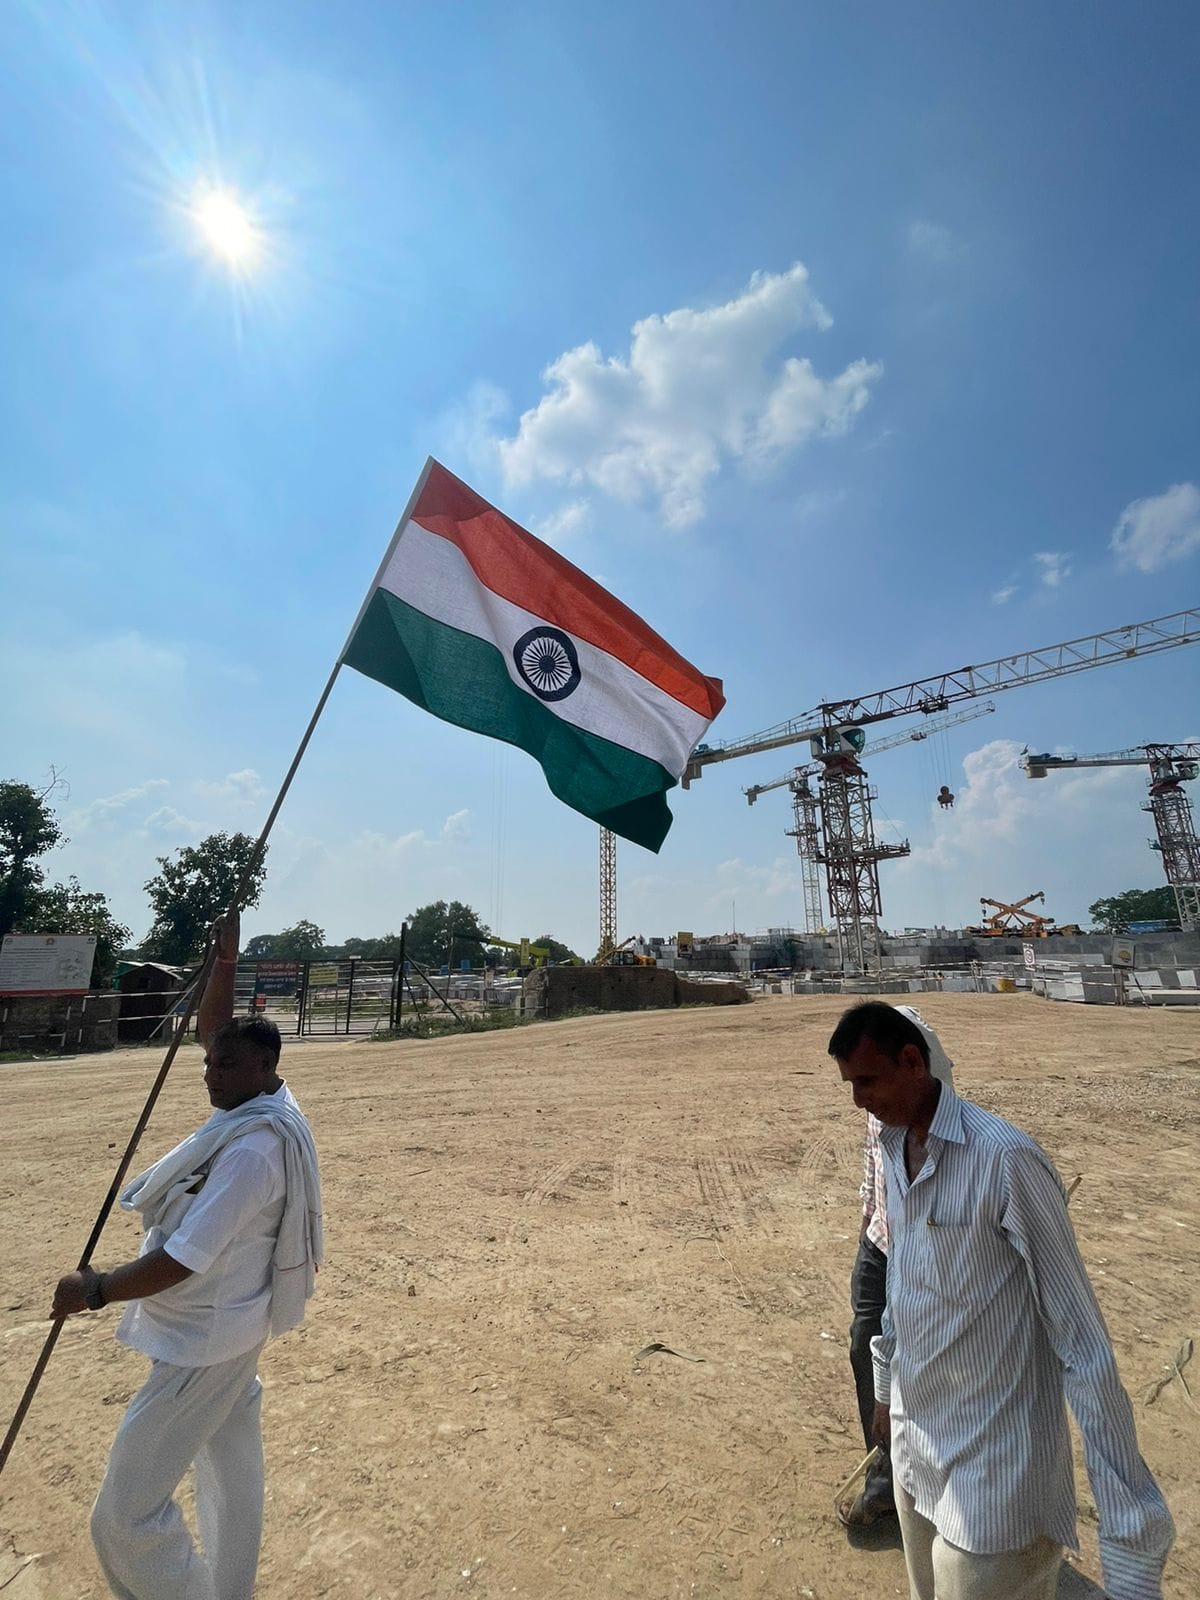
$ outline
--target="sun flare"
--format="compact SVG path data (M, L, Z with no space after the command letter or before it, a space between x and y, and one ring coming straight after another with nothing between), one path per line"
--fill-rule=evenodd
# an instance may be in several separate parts
M210 251L232 267L244 271L253 267L261 253L262 236L251 215L233 192L226 189L208 188L197 195L192 206L193 219Z

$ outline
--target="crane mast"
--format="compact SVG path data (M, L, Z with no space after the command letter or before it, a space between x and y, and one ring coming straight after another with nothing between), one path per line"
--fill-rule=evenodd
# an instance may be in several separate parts
M1041 754L1022 758L1022 765L1029 778L1044 778L1050 771L1142 765L1148 769L1149 798L1142 807L1154 820L1156 835L1149 847L1159 853L1166 879L1174 894L1180 926L1185 930L1200 929L1200 843L1196 835L1190 800L1182 785L1200 776L1200 742L1158 743L1110 753L1082 756Z
M931 715L948 710L953 705L1006 690L1200 642L1200 609L1192 609L958 669L861 696L824 702L805 715L742 739L696 747L683 777L685 789L712 764L812 739L814 757L826 765L821 791L827 888L843 961L848 954L863 969L878 958L878 918L881 910L877 865L890 854L907 854L907 847L879 847L874 838L866 776L855 759L865 745L864 725L908 715Z

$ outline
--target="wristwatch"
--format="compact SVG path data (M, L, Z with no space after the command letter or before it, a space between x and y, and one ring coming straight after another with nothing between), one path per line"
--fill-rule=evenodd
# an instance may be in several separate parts
M107 1304L103 1291L105 1280L105 1275L90 1268L92 1274L90 1287L85 1296L85 1302L89 1310L97 1311L104 1308Z

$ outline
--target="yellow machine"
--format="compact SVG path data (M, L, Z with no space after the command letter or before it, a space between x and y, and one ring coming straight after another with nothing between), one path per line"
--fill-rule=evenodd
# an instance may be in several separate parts
M491 934L485 940L481 940L476 935L463 932L455 932L455 939L466 939L484 946L503 948L517 952L517 960L520 967L545 965L550 955L550 950L546 947L531 944L528 938L517 941L510 941Z
M598 954L595 964L600 965L657 966L656 957L641 954L625 948L636 940L637 935L631 935L606 953Z
M1012 904L981 896L980 905L985 912L981 926L964 928L964 932L982 938L1001 937L1042 938L1079 932L1077 925L1065 925L1060 929L1054 925L1055 919L1040 913L1024 909L1036 901L1045 902L1044 892L1037 891ZM990 914L985 913L988 906L995 908Z

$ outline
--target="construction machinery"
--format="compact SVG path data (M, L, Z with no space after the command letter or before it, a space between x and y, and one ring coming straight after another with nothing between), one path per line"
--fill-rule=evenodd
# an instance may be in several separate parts
M518 968L525 968L546 964L550 956L550 948L532 944L527 938L517 941L511 941L489 934L485 939L475 934L457 930L454 934L454 939L462 939L487 947L497 947L518 952Z
M638 935L630 935L619 944L611 945L607 951L602 948L598 953L594 964L599 965L648 966L657 966L657 958L626 948L637 940Z
M1190 799L1182 786L1200 777L1200 741L1183 743L1157 743L1109 753L1080 756L1044 753L1024 756L1021 764L1029 778L1045 778L1049 772L1091 768L1139 766L1148 768L1148 798L1141 808L1153 817L1157 837L1148 843L1161 857L1164 874L1174 894L1181 929L1200 929L1200 846L1193 822Z
M998 937L1043 938L1061 934L1074 934L1080 931L1074 924L1056 928L1055 918L1026 909L1035 902L1045 903L1044 891L1036 891L1015 902L1007 903L988 897L980 897L982 921L980 925L963 929L964 933L983 938ZM990 914L985 911L989 906L994 908Z
M906 851L899 847L877 845L870 803L875 796L857 759L865 744L864 726L901 716L941 714L953 705L988 695L1200 642L1200 610L1192 609L952 671L853 698L823 702L803 716L740 739L696 748L682 779L687 788L709 765L809 740L814 758L825 764L821 785L822 862L826 869L826 887L842 965L849 961L863 971L879 965L879 919L881 911L878 862Z
M814 791L810 780L827 772L830 764L827 758L815 760L767 783L743 789L749 804L753 806L760 795L786 785L793 795L794 827L786 833L796 841L800 861L805 931L812 936L823 929L819 868L825 860L821 839L821 810L824 784ZM872 756L916 742L921 742L940 732L995 712L994 704L989 703L931 719L928 723L897 732L871 746ZM909 848L906 840L902 846L884 846L893 856L908 854ZM847 769L850 758L839 756L834 758ZM835 834L838 819L833 819Z

